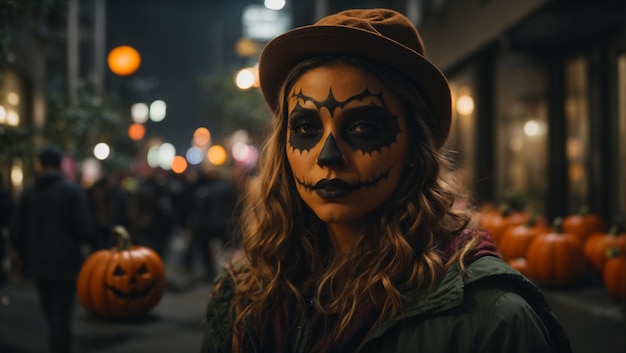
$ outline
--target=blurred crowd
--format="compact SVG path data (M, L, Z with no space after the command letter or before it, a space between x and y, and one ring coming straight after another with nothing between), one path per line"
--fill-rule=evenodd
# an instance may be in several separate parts
M95 251L115 247L115 239L112 233L113 226L122 225L130 232L134 244L152 248L167 262L174 263L182 272L197 278L212 280L219 265L218 252L235 246L234 235L237 203L242 186L245 182L246 172L225 173L215 166L188 168L182 175L156 168L145 167L139 170L106 172L89 186L82 185L89 203L93 233L86 247L86 256ZM1 265L0 276L0 294L10 272L21 274L22 264L11 243L10 236L11 223L19 198L11 197L4 182L0 179L0 227L1 231L0 246Z

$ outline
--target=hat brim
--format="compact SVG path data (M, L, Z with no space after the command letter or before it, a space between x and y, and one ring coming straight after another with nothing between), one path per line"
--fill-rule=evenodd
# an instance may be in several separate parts
M417 52L395 41L358 28L333 25L311 25L294 29L283 34L268 43L261 53L259 61L259 75L261 91L272 112L277 110L279 89L290 68L308 57L330 54L347 55L363 57L384 63L407 75L416 85L420 90L435 119L439 124L437 133L443 135L438 137L445 140L448 134L451 120L451 100L450 91L447 80L441 71L423 56Z

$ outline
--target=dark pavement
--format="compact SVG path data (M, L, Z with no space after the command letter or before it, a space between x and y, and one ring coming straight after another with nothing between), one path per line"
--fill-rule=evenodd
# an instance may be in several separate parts
M181 287L169 286L160 304L145 317L134 321L106 321L90 316L77 302L73 323L77 353L88 353L191 352L199 352L202 336L202 326L203 310L211 287L204 281L199 279ZM9 296L9 305L0 307L0 353L47 353L46 345L47 339L44 319L39 308L34 287L31 281L21 280L13 280L4 289L4 293Z
M170 265L168 270L169 284L162 301L148 316L138 321L126 322L109 322L90 317L77 303L74 320L77 353L122 353L199 352L202 336L201 325L204 307L211 287L209 283L198 276L192 278ZM626 353L626 337L625 306L611 299L597 280L590 279L575 288L555 290L543 290L551 306L568 333L575 353ZM10 304L0 307L0 353L46 353L46 333L33 285L30 281L14 276L3 290L10 297Z

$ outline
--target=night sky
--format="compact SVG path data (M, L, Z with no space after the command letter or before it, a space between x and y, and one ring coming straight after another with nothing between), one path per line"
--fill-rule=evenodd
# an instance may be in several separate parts
M162 99L169 105L166 119L158 123L150 122L146 124L148 131L162 136L168 142L173 143L180 154L189 147L193 130L200 126L210 127L211 122L206 113L208 96L200 89L201 82L220 70L235 71L243 64L234 52L235 42L241 34L241 15L244 5L262 3L254 0L231 0L225 1L204 0L107 0L107 52L119 45L130 45L138 50L142 58L142 64L138 71L129 78L118 77L107 70L106 85L107 90L116 92L130 103L143 102L147 104L156 99Z

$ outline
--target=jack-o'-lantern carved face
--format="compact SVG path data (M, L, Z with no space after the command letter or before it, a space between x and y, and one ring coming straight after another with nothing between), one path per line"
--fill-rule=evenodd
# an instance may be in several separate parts
M147 264L143 263L136 268L133 267L131 262L125 263L118 263L115 267L112 274L109 278L109 283L105 283L105 287L121 300L140 300L150 294L150 292L155 286L156 279L152 271L149 270Z
M151 249L143 246L131 246L129 237L125 230L120 230L118 235L123 240L118 243L117 249L107 250L101 250L93 254L84 264L78 279L78 296L82 305L89 312L105 318L125 319L136 318L148 312L159 303L164 293L165 285L165 275L164 266L159 255Z

